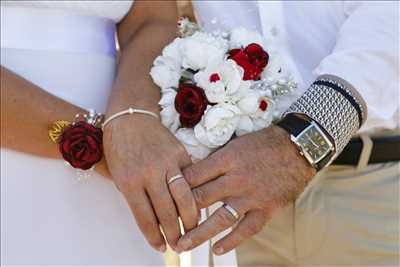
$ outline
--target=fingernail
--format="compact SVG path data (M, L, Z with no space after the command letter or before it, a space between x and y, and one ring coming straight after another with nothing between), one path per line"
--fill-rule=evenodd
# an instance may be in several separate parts
M218 255L219 255L223 254L224 250L222 247L218 247L214 249L214 253Z
M166 247L164 244L158 247L158 251L161 251L159 252L164 253L166 251Z
M183 250L187 250L191 247L192 243L191 239L189 238L184 238L178 241L178 247L179 249L185 251Z

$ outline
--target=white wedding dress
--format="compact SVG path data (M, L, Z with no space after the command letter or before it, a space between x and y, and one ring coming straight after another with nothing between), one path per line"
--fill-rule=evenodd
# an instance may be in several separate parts
M137 226L126 202L111 181L97 175L83 181L78 181L75 170L64 165L63 160L53 160L1 149L1 265L120 265L143 266L163 266L163 257L147 244ZM87 109L92 108L104 112L115 74L115 25L130 9L133 1L1 1L1 65L9 69L54 95ZM26 112L22 105L19 112Z

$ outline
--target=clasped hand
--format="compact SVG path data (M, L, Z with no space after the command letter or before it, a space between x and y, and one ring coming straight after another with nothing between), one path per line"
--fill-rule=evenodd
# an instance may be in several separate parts
M122 120L116 122L110 131L105 132L105 151L108 165L117 186L124 195L132 211L141 230L150 244L160 251L165 251L165 242L159 226L163 229L167 241L175 251L180 252L193 249L228 228L233 227L233 231L213 245L213 251L217 254L223 254L238 246L242 241L260 231L276 211L295 199L304 189L311 178L315 175L315 171L298 152L296 148L291 142L287 133L279 127L275 126L234 139L224 147L198 163L192 164L185 150L172 134L157 121L137 119L134 123L135 127L129 128L122 126L127 123ZM224 207L219 208L212 215L199 225L197 225L200 208L205 208L220 201L228 205L238 213L239 219L235 218L231 212ZM182 172L185 179L180 179L168 185L167 179ZM182 220L185 233L181 236L178 219L178 215Z

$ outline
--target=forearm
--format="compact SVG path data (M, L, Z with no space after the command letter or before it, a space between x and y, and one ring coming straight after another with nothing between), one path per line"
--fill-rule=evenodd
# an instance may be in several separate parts
M121 59L118 68L118 72L109 104L107 114L112 114L126 108L131 107L146 109L158 113L159 111L158 102L160 98L160 91L152 81L149 74L153 61L165 45L173 39L176 31L176 25L172 23L167 23L161 22L150 22L143 25L135 34L134 38L126 45L121 54Z
M80 108L58 98L46 92L37 86L17 75L5 68L1 66L1 147L8 148L22 152L50 158L59 158L60 154L56 145L49 140L48 133L48 128L51 123L57 120L70 120L78 113L86 112Z
M57 120L72 120L77 113L86 113L86 111L74 105L52 95L46 92L37 86L17 75L5 68L1 66L1 147L7 148L21 152L44 157L61 159L61 155L59 151L58 146L51 141L48 136L48 130L50 125ZM102 161L96 165L96 170L104 176L109 176L105 161Z

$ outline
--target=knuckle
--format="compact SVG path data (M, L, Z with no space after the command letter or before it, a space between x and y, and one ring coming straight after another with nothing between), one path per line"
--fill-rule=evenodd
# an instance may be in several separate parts
M195 173L192 167L187 167L189 168L186 168L182 171L185 178L185 179L189 185L192 185L194 181Z
M189 208L188 209L187 213L186 217L187 217L186 219L189 224L195 226L197 225L199 218L199 213L197 208L196 205L193 205Z
M215 159L214 163L217 164L224 164L228 166L232 166L235 164L236 160L236 153L232 153L230 149L226 149L226 148L220 152L223 152L221 153L215 153Z
M134 191L138 189L140 186L139 180L134 178L136 177L129 178L125 177L121 178L119 178L115 183L119 191L125 194L129 194Z
M243 232L243 236L245 237L252 236L258 233L259 231L259 230L256 224L250 224L245 228L244 228Z
M163 214L162 213L161 220L162 220L164 224L168 224L169 225L175 223L176 223L176 214L172 211L168 209L166 209Z
M192 193L195 200L197 204L201 205L206 203L207 196L206 195L205 191L201 189L197 188L197 189L192 190Z
M197 206L192 194L189 192L184 195L186 196L182 198L182 205L187 212L189 216L194 218L196 216L197 218Z
M171 184L170 187L172 188L173 196L176 201L185 203L185 204L191 201L191 192L190 190L185 188L182 179Z
M156 181L149 181L146 186L146 187L149 191L152 194L156 196L162 196L163 192L164 194L164 190L163 186L158 179L153 179ZM149 180L151 180L150 178Z
M210 155L211 162L217 162L227 160L229 158L229 154L226 149L221 149L223 150L218 151Z
M263 226L262 222L254 221L252 222L247 224L247 228L246 226L243 230L243 236L245 237L252 236L258 233L262 230Z

